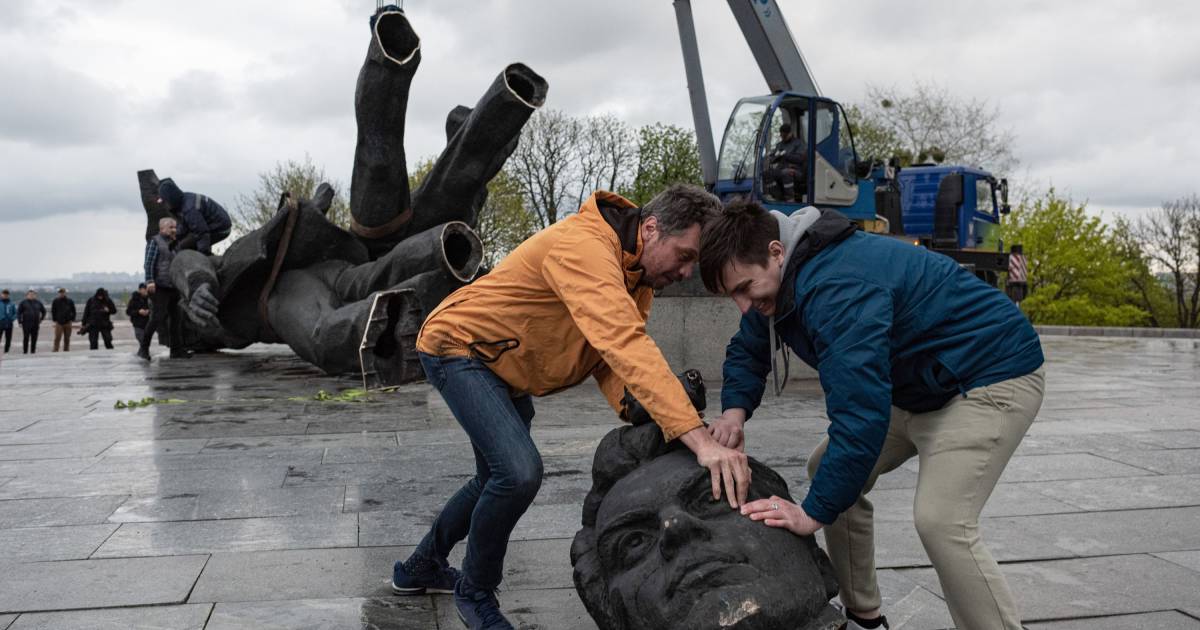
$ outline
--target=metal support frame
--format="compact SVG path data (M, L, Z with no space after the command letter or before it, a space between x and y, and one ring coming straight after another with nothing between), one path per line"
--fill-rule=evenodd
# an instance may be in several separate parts
M700 158L703 181L710 189L716 183L717 161L701 65L690 0L675 0L673 4L675 9L689 92Z

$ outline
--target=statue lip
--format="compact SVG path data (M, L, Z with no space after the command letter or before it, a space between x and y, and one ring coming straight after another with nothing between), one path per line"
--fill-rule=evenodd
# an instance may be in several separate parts
M757 569L743 561L732 558L706 559L693 563L677 573L668 585L665 593L668 598L673 597L676 591L681 589L685 590L700 582L716 578L719 583L708 586L724 586L749 581L757 577L759 573Z

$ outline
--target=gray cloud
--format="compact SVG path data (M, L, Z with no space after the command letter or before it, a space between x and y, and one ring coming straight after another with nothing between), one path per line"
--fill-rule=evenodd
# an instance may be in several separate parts
M0 84L5 86L0 95L0 138L25 142L35 146L60 146L96 144L112 139L122 105L116 95L96 80L77 71L63 67L44 57L6 55L0 63Z
M151 167L230 206L275 162L310 155L332 177L348 183L354 145L353 88L369 38L365 22L373 4L364 0L295 0L285 5L224 0L172 5L168 11L152 0L109 0L84 4L54 0L0 2L0 149L0 223L120 208L139 212L135 170ZM917 79L935 81L968 98L984 98L1001 107L1002 124L1015 132L1023 180L1054 185L1096 208L1147 208L1194 189L1190 174L1200 170L1200 157L1193 148L1200 136L1200 46L1193 34L1200 25L1200 3L1099 0L1088 3L897 3L879 0L856 3L803 3L781 0L791 28L826 95L847 103L860 100L868 83L903 87ZM548 105L576 115L612 111L635 126L657 121L692 126L673 10L669 2L512 0L407 2L407 10L422 40L422 67L414 79L405 134L412 160L442 151L444 114L456 104L471 105L508 62L523 61L550 80ZM694 2L694 7L714 129L718 137L737 98L767 91L725 2ZM15 264L1 251L0 268Z

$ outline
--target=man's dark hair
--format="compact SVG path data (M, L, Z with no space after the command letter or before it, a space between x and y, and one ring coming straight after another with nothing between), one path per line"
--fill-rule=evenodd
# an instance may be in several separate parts
M145 283L143 282L144 283L139 283L137 289L147 288Z
M778 240L780 236L779 224L775 218L756 201L739 199L728 204L719 216L705 226L701 239L699 259L700 272L703 283L710 292L719 293L724 291L721 279L723 269L728 262L736 260L740 264L766 265L769 258L768 246L771 241Z
M717 197L698 186L687 184L675 184L656 195L642 207L640 216L642 220L652 216L657 218L659 229L664 236L674 236L698 224L703 228L722 211L721 202Z
M787 123L781 125L779 129L780 133L791 133L792 129L791 125Z

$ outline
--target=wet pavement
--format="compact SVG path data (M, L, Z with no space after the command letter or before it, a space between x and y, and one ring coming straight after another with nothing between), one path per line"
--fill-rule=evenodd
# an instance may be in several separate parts
M131 341L120 338L117 350L5 356L0 373L0 629L63 628L460 628L447 597L393 597L388 586L392 564L415 546L440 505L472 472L471 448L441 399L425 385L413 385L360 402L318 401L313 396L361 386L352 379L327 378L278 347L143 364L133 357ZM1045 405L984 513L983 532L1017 596L1029 629L1200 628L1200 343L1194 340L1045 337L1048 389ZM546 476L539 498L515 531L500 600L519 627L564 630L594 628L573 590L568 550L588 486L592 449L616 421L594 386L587 385L538 401L534 432L544 455ZM878 563L891 627L918 630L951 627L938 584L912 526L911 507L917 467L914 462L880 479L875 492ZM793 382L781 399L770 399L748 427L749 453L780 470L798 495L803 493L805 458L826 427L819 388L812 382ZM117 410L115 402L149 397L180 402Z

